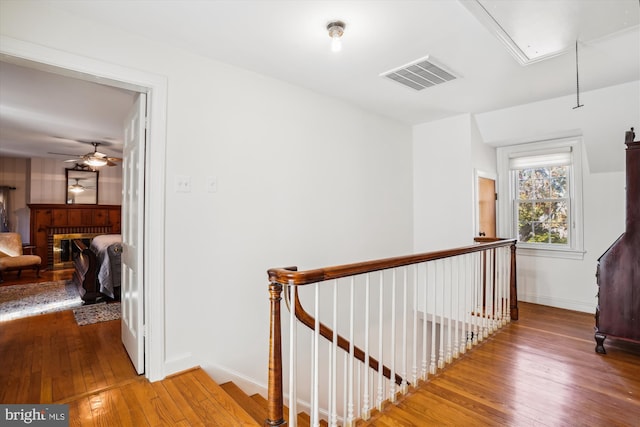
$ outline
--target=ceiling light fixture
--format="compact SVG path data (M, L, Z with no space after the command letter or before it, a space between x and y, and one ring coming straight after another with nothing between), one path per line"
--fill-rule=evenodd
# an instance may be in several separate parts
M328 23L327 27L328 33L332 40L331 48L333 52L339 52L342 47L341 37L343 36L345 27L345 23L341 21L333 21Z
M89 166L94 167L98 167L105 166L107 163L107 159L95 156L90 156L84 160L84 163Z

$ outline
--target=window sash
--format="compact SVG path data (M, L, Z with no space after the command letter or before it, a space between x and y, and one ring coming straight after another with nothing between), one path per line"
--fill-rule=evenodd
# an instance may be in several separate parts
M511 172L513 185L513 192L511 196L513 201L513 230L519 244L534 247L544 247L563 248L572 247L573 233L573 229L572 206L573 202L572 185L572 165L570 162L567 169L565 197L551 198L533 198L519 199L520 189L519 171L526 169L530 169L546 167L550 168L558 165L538 164L532 167L511 168ZM554 203L557 202L565 202L567 206L566 221L567 229L567 243L540 242L532 242L520 240L520 205L526 203ZM549 223L553 221L549 220L545 221L533 221L539 223ZM525 159L541 158L545 156L534 156ZM524 161L521 164L529 164ZM525 158L519 156L523 161ZM570 152L568 152L570 158Z

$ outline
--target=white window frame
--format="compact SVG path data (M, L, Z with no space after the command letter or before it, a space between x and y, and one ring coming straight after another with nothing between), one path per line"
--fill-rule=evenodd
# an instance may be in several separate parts
M517 242L518 254L530 256L539 256L559 258L580 259L584 258L583 214L582 167L583 160L582 137L572 137L501 147L497 148L498 176L498 228L501 236L514 238L518 238L517 221L515 207L515 199L517 192L516 183L512 176L510 168L510 159L516 157L541 155L555 153L569 150L571 154L570 177L569 181L570 203L570 219L569 240L568 244L550 244Z

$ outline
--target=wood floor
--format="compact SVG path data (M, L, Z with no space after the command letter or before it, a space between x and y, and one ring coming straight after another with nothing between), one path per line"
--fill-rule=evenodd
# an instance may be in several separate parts
M357 425L395 426L640 426L640 345L607 339L605 343L608 355L600 355L594 352L593 327L593 315L557 309L532 304L520 303L520 319L481 344L447 369L421 386L398 404L390 405L370 422Z
M640 426L640 345L607 339L605 343L608 355L594 353L593 315L521 303L520 320L511 324L483 343L396 405L389 405L383 413L363 425L386 426L582 426ZM78 327L70 311L56 313L0 323L0 403L68 403L72 425L107 426L182 425L260 425L245 413L220 402L219 388L200 369L153 384L136 374L120 342L120 320Z

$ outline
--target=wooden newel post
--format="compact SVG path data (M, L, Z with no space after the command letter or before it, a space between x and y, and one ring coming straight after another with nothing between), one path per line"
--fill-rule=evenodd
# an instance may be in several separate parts
M282 285L278 283L271 283L269 287L270 303L270 333L269 356L268 398L268 418L265 422L265 426L279 426L286 425L285 419L284 421L282 375L281 312L281 303Z
M518 320L518 311L517 288L517 281L516 258L516 245L515 243L510 247L511 251L511 257L510 280L510 318L513 320Z

